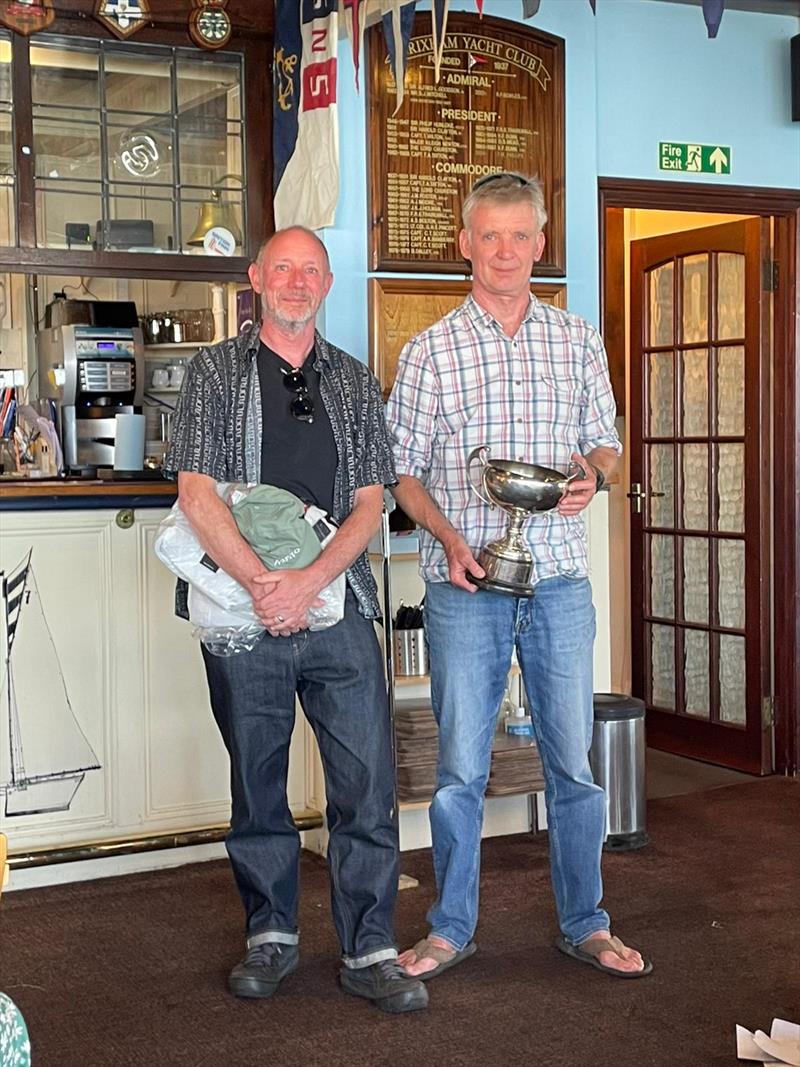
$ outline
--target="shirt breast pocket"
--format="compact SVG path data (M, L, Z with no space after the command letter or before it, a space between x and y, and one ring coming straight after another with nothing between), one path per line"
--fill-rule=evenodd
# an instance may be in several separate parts
M582 382L576 378L568 376L557 377L543 374L537 378L535 402L548 421L561 427L578 427L582 390Z

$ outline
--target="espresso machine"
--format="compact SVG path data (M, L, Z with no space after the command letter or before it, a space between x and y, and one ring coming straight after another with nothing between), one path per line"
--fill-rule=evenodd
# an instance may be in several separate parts
M106 326L82 324L63 324L41 331L37 336L39 397L57 401L59 431L63 449L65 466L71 473L86 473L98 467L113 467L117 414L141 413L144 389L144 356L142 332L138 326Z

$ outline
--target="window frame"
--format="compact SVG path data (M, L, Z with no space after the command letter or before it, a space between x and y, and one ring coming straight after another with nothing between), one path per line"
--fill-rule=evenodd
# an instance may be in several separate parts
M124 44L94 17L94 0L74 0L74 11L57 17L46 32L27 37L2 31L11 42L11 81L13 106L12 147L16 163L14 197L16 245L0 247L0 272L70 274L112 277L149 277L216 281L245 280L249 265L263 239L274 231L271 188L272 92L271 71L273 6L265 4L256 15L245 0L229 0L227 10L235 27L230 40L219 52L197 48L188 35L188 20L191 8L187 7L185 24L162 21L154 14L150 24L124 42L125 51L137 45L153 45L219 55L221 61L232 53L241 57L243 70L241 86L242 120L246 132L243 163L247 181L245 199L246 230L242 255L231 257L160 253L37 248L33 138L33 116L30 47L54 42L62 45L70 39ZM258 116L258 121L248 124L248 116Z

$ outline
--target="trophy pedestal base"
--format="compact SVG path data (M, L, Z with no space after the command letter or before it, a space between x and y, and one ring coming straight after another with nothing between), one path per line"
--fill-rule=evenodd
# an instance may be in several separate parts
M495 578L477 578L469 574L467 576L470 582L483 590L504 595L524 598L528 598L534 596L534 587L528 583L524 585L507 583L501 581Z

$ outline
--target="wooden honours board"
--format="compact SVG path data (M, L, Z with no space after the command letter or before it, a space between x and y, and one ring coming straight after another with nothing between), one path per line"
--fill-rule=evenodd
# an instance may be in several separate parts
M370 337L369 364L380 383L384 399L388 398L395 378L400 354L406 343L462 303L472 289L470 281L390 278L374 278L369 280L369 297ZM562 284L532 283L531 290L542 302L566 309L566 287Z
M404 102L395 116L396 92L380 23L369 30L369 137L371 269L452 273L467 271L456 242L461 225L460 205L473 184L481 176L509 169L542 179L549 220L545 229L547 241L542 260L535 267L535 275L561 276L566 273L565 240L564 40L505 20L453 12L449 16L439 84L435 84L430 14L417 14L410 42Z

